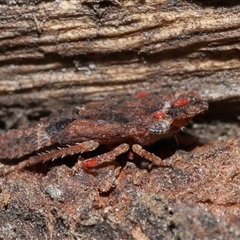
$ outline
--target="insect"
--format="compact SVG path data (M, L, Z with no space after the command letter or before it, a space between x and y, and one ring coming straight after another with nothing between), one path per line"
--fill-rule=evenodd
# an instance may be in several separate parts
M194 116L207 110L209 105L199 97L197 92L192 90L184 92L170 92L163 95L156 93L141 92L132 97L120 99L113 99L96 102L91 102L84 105L62 110L52 114L47 118L41 119L37 124L9 131L0 137L0 159L5 160L17 159L21 161L17 164L6 167L5 166L0 170L2 175L21 170L27 167L66 156L95 150L100 145L115 145L115 147L110 151L92 158L79 161L78 166L84 169L88 169L93 168L105 162L113 161L121 154L129 151L138 155L150 161L157 166L163 166L167 164L159 157L145 150L143 147L154 143L161 139L173 135L184 127Z

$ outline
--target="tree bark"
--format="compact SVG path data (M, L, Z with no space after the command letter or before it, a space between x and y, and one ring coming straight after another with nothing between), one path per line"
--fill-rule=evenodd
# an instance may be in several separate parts
M239 98L240 88L238 83L240 63L239 59L240 19L239 4L233 1L228 1L228 5L224 6L224 1L217 2L205 1L93 1L70 1L40 2L35 4L27 1L6 1L0 5L0 20L1 26L0 39L0 70L1 74L0 95L1 108L10 108L17 105L22 108L43 108L51 110L62 104L100 99L112 95L131 94L142 89L160 92L173 89L187 89L192 88L198 90L203 97L209 100L224 99L235 96Z
M166 91L196 89L204 99L209 101L209 111L201 117L197 118L191 128L186 130L200 140L197 145L212 140L213 144L208 144L189 152L177 151L172 157L176 163L175 169L156 169L151 172L143 170L128 162L120 173L115 174L116 166L96 170L96 176L81 171L74 176L71 171L71 164L64 159L61 166L55 168L55 161L50 172L45 170L44 174L28 171L12 174L4 178L0 178L0 238L9 239L25 239L32 235L34 239L53 239L94 238L99 239L117 237L127 239L159 239L163 236L167 239L189 239L197 234L201 240L206 237L217 239L219 234L229 239L238 239L239 225L239 202L238 198L239 174L239 155L240 129L239 125L240 107L240 59L239 55L240 43L240 6L238 0L137 0L133 1L105 0L68 0L45 1L9 0L0 0L0 133L46 116L65 105L80 104L90 101L133 94L142 90L161 93ZM182 142L193 142L191 138L182 135ZM227 140L222 143L216 140ZM68 168L62 164L68 164Z

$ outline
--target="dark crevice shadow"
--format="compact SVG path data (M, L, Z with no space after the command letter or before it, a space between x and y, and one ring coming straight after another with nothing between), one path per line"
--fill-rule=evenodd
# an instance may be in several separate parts
M230 122L239 122L240 124L240 97L234 97L226 99L212 102L209 102L209 108L207 112L203 115L200 115L196 116L195 121L198 122L209 122L213 121Z
M232 8L230 7L240 6L240 1L238 0L184 0L187 2L198 5L202 7L214 7L218 8L223 7Z

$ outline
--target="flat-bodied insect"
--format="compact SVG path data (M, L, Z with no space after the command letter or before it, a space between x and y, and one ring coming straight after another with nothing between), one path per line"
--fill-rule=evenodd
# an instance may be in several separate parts
M0 137L0 159L19 159L23 160L17 164L10 167L3 167L1 170L2 175L34 165L66 156L95 150L100 145L118 145L110 151L92 158L79 161L79 167L86 169L95 167L105 162L113 161L118 156L123 153L130 151L150 161L157 166L163 166L167 164L159 157L145 150L143 146L151 145L159 140L167 137L173 135L185 126L194 116L207 110L209 106L194 90L183 92L170 92L162 95L157 93L140 92L136 96L122 99L113 99L102 101L88 103L80 107L75 107L71 109L64 109L56 113L52 114L47 118L41 120L34 126L28 127L24 127L14 130L10 130L5 134Z

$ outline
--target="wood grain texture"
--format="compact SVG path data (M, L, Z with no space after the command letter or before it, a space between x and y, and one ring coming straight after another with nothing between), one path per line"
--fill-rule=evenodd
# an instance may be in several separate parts
M2 128L7 129L37 116L44 116L63 105L107 98L111 96L126 95L143 89L148 91L161 92L168 90L180 90L195 89L207 100L212 101L229 99L235 96L239 102L240 88L239 80L240 70L239 48L240 44L240 7L237 1L181 1L169 1L163 0L147 1L100 1L96 0L82 1L55 1L49 2L41 1L31 2L23 0L1 0L0 5L0 21L1 25L0 38L0 115ZM5 120L11 118L13 122Z

